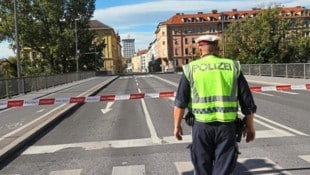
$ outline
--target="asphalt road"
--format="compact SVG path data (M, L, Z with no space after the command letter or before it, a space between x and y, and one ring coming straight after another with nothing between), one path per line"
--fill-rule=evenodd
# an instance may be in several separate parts
M106 102L86 103L70 113L61 120L46 130L22 150L5 163L0 171L1 175L15 174L26 175L65 175L69 174L76 175L84 174L105 175L117 174L132 175L146 174L151 175L173 175L178 174L193 175L193 168L190 161L189 150L186 148L190 142L191 129L183 123L184 131L184 140L180 142L175 140L172 136L173 122L173 98L153 98L151 99L119 100ZM257 132L257 139L251 143L241 142L240 147L241 152L235 174L285 174L306 175L310 174L310 130L309 126L310 92L305 90L296 91L277 91L258 93L253 93L258 109L255 120ZM101 90L95 95L123 95L142 92L147 93L156 93L166 91L176 91L178 82L180 78L180 74L159 74L155 75L126 76L120 77ZM261 79L257 77L247 76L250 86L285 84L296 84L305 83L294 79L283 81L283 79ZM25 115L30 115L35 119L37 111L47 111L53 106L45 106L41 107L29 107L19 108L17 114L8 113L4 116L15 116L20 119ZM96 85L87 82L79 85L74 88L89 85L88 89ZM55 92L56 96L65 96L74 94L59 93ZM81 90L70 90L70 92L76 92ZM4 113L0 113L3 119Z

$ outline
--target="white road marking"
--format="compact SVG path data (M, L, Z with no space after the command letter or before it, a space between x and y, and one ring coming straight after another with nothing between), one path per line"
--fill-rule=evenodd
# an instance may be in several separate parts
M289 94L295 95L300 94L295 92L281 91L276 91L279 92Z
M16 129L9 133L5 135L0 138L0 141L11 136L12 135L20 131L21 130L22 130L30 125L31 125L39 120L42 120L40 119L44 118L52 113L65 105L67 104L63 104L59 106L58 106L50 111L39 117L35 119L30 122L29 122L21 127L17 129Z
M246 78L248 82L261 84L272 85L287 85L282 83L277 83L271 82L261 81L253 80Z
M93 142L72 143L65 144L51 145L31 146L22 153L24 155L39 154L50 153L54 153L63 149L72 148L82 148L85 150L97 150L107 148L125 148L138 147L151 146L156 145L152 140L151 138L142 138L140 139L117 140L101 141Z
M294 129L281 124L274 121L268 119L257 114L255 114L254 117L255 118L262 120L263 120L277 126L285 129L289 131L298 135L309 136L308 134L304 133ZM237 112L240 114L242 113Z
M31 146L21 154L25 155L30 154L34 154L53 153L63 149L70 148L80 147L86 150L94 150L108 148L123 148L138 147L142 147L158 145L176 144L185 143L191 143L192 139L191 135L183 135L183 141L178 141L172 136L168 136L161 139L157 136L157 134L146 107L144 100L142 100L142 103L144 110L149 129L151 134L151 138L130 139L126 140L113 140L93 142L74 143L55 145ZM260 130L256 131L256 138L268 138L281 137L296 136L293 134L308 136L308 135L304 133L288 127L273 121L265 118L255 113L255 122L270 129L267 130ZM290 132L277 128L267 123L270 123L276 126L286 129ZM238 112L240 115L242 113Z
M260 92L253 92L255 93L264 95L269 96L274 96L274 95L266 93Z
M249 173L253 174L257 173L258 174L264 175L281 174L285 175L289 175L291 174L286 171L282 171L283 168L271 160L267 158L261 157L263 158L238 158L238 163L246 169L247 171L243 173L249 174ZM179 175L186 174L194 173L194 169L193 165L191 161L181 161L179 162L174 162L176 168Z
M174 144L191 143L192 141L192 136L190 135L183 135L183 140L181 141L176 140L173 136L169 136L165 137L164 136L160 142L156 142L151 138L130 139L124 140L112 140L104 141L90 142L72 143L66 144L50 145L32 146L25 150L22 154L23 155L42 154L50 153L54 153L61 150L69 148L81 148L85 150L96 150L110 148L122 148L143 147L159 145L167 145ZM260 130L256 132L256 139L261 138L283 137L288 136L295 136L291 134L277 129L278 130Z
M74 106L76 104L62 104L54 108L50 111L49 111L43 115L29 122L21 127L16 129L9 133L5 135L0 138L0 141L12 136L14 134L24 129L30 125L31 125L39 120L40 120L51 114L61 108L66 105L70 106ZM90 92L94 91L94 89L101 87L102 87L102 84L104 84L108 81L110 81L111 80L107 80L105 81L100 84L99 84L92 88L87 91L84 92L77 96L84 96ZM1 153L1 148L0 151Z
M129 166L114 166L112 171L112 175L126 175L124 174L133 175L145 175L145 165L131 165Z
M49 175L80 175L82 171L82 169L72 169L70 170L65 170L51 171Z
M40 113L45 111L45 108L38 110L37 113Z
M290 173L286 171L282 171L283 168L278 165L278 164L267 158L263 157L259 157L257 158L239 158L238 161L243 166L247 169L247 173L255 174L268 175L276 174L287 175L291 175Z
M178 84L170 81L157 76L153 75L153 77L163 81L176 87L178 86Z
M101 112L104 114L105 114L112 110L111 106L115 103L114 101L112 102L107 102L107 104L105 108L100 110L102 111Z
M194 172L194 168L192 162L188 161L183 161L181 162L174 162L176 168L178 173L178 175L186 174L190 172Z
M310 163L310 155L299 155L298 157Z
M145 116L146 122L150 132L152 141L154 142L152 143L161 143L161 139L158 137L157 133L153 124L149 113L147 109L146 104L144 99L141 99L142 106ZM141 93L141 91L138 87L138 92Z

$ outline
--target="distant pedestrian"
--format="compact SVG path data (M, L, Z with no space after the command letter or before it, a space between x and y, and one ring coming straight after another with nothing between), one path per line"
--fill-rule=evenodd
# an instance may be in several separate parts
M195 40L198 46L201 58L183 66L183 74L180 81L175 100L174 113L174 137L178 140L182 140L183 133L181 123L186 108L195 116L192 128L191 158L195 169L195 175L227 175L232 174L236 164L238 155L238 146L236 140L236 130L238 129L235 123L238 117L238 101L242 112L245 116L245 128L242 136L246 138L246 143L255 140L255 131L253 118L256 111L256 106L251 92L247 82L241 71L239 62L230 59L222 58L218 56L219 49L218 44L219 37L212 35L204 35L199 37Z

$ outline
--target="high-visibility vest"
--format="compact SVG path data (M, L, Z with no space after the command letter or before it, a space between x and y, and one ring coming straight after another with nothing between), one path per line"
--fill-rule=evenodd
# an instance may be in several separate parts
M206 123L211 122L219 121L220 122L230 122L235 120L237 116L238 106L238 77L240 73L240 64L238 61L234 61L230 59L222 58L217 57L213 55L209 55L202 58L191 62L188 64L183 66L183 71L190 84L191 88L191 100L188 105L189 110L194 114L197 121Z

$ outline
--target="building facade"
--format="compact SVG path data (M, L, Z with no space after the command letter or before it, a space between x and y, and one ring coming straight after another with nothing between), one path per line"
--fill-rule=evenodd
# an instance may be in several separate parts
M147 56L147 52L149 51L146 50L143 50L139 51L135 54L134 55L131 59L131 68L132 72L148 72L148 64L149 60Z
M102 50L103 58L103 64L102 71L105 71L112 74L121 72L123 68L123 61L121 53L121 50L120 37L117 32L116 34L114 30L114 29L96 20L92 20L90 23L90 27L89 30L91 30L95 31L96 35L96 39L100 40L105 41L105 47L103 51Z
M132 39L128 38L126 39L122 39L123 49L123 54L124 58L132 58L134 56L135 52L135 39Z
M230 11L219 12L215 9L208 13L198 12L195 14L190 14L178 13L167 20L158 24L157 28L155 32L157 44L157 59L161 59L161 66L163 70L173 69L177 71L181 70L182 65L189 63L192 60L199 57L194 39L202 35L211 34L217 35L223 39L220 41L225 43L225 29L229 24L235 20L241 20L247 17L253 18L263 9L254 8L251 10L238 11L237 9L233 9ZM285 18L299 18L308 19L308 23L304 26L310 29L310 10L300 6L295 7L282 8L281 15ZM225 44L221 43L221 52L225 50ZM309 32L307 35L310 36Z

